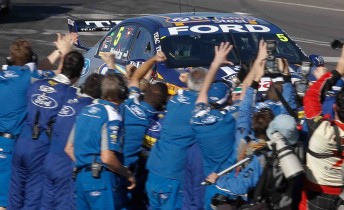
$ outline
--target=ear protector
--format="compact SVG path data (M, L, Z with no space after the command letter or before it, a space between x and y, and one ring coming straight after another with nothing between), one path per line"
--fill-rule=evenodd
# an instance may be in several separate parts
M119 99L124 100L128 98L129 92L127 85L126 79L123 77L125 76L119 73L114 74L112 75L114 76L118 79L119 83L119 96L118 94Z
M32 62L37 64L38 62L38 55L35 53L33 51L30 59L28 62L28 63ZM6 64L10 66L13 65L14 65L14 63L11 57L9 56L5 58L6 62Z

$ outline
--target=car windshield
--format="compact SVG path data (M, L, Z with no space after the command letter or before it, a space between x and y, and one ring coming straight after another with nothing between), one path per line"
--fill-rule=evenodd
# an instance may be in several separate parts
M173 68L186 67L209 66L214 56L214 46L218 45L222 42L229 42L234 44L234 48L228 56L228 60L238 65L241 62L250 62L255 58L258 51L258 43L260 39L269 40L276 40L277 45L275 57L287 58L288 62L294 64L298 63L299 64L305 59L303 54L299 48L284 34L260 33L204 33L202 34L196 34L172 36L165 36L161 37L161 46L167 57L168 57L167 62L168 67Z

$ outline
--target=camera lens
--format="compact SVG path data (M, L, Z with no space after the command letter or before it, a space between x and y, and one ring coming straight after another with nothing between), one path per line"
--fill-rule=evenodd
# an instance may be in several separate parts
M332 49L337 49L335 50L342 48L343 46L343 42L340 40L334 40L331 44Z

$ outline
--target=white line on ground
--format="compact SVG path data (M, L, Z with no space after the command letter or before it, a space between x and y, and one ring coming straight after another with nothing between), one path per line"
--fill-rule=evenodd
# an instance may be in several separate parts
M315 40L307 39L295 37L291 37L294 41L299 42L312 44L324 46L330 46L330 42L327 42Z
M325 62L329 62L332 63L330 62L334 63L338 62L339 58L340 57L323 57L323 58Z
M296 6L312 8L318 9L325 10L333 11L344 12L344 9L329 8L325 7L315 6L311 5L307 5L294 3L282 2L270 0L256 0L258 1L272 3L283 4L287 5Z

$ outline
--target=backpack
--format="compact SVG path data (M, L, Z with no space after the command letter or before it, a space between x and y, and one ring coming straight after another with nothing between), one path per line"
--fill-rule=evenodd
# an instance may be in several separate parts
M277 209L281 210L292 209L293 198L294 190L294 184L298 181L300 176L292 179L288 180L284 177L282 169L280 168L277 154L275 151L271 152L263 152L266 162L264 167L263 172L255 189L249 192L249 196L253 202L250 204L244 204L238 209L243 210L272 210Z

